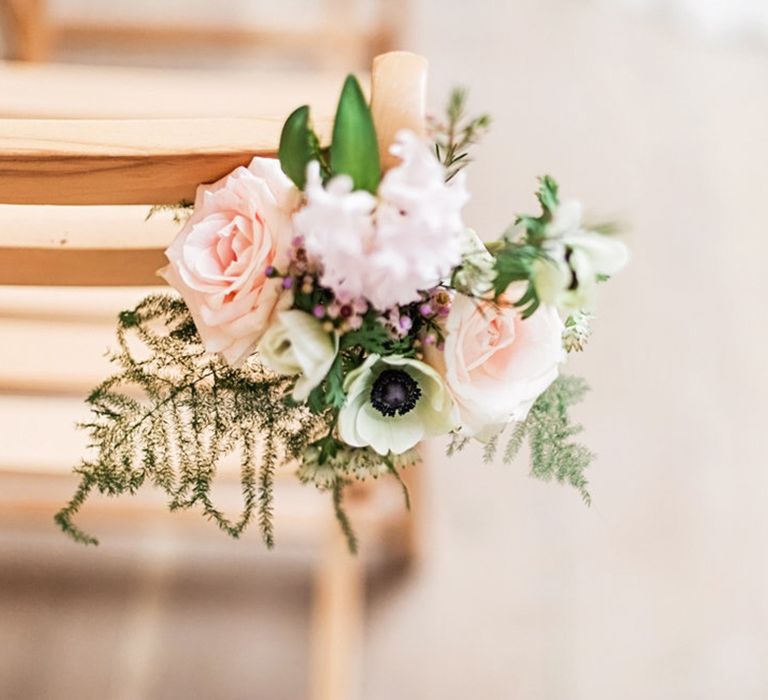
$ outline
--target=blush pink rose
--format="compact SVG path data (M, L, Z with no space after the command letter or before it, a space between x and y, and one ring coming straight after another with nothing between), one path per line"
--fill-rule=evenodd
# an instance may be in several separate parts
M248 168L240 167L218 182L198 187L193 214L165 253L170 263L158 273L181 293L191 313L207 351L221 353L230 364L237 364L250 354L265 331L275 310L283 290L281 280L268 278L265 273L266 267L284 268L287 262L292 232L291 216L300 202L300 195L274 159L254 158Z
M506 303L499 305L457 294L445 324L446 337L444 351L427 346L426 359L444 378L458 406L464 434L487 440L511 421L523 420L538 396L554 381L564 357L562 339L563 324L554 307L542 306L530 317L524 321L519 310L513 306L509 296L502 299Z

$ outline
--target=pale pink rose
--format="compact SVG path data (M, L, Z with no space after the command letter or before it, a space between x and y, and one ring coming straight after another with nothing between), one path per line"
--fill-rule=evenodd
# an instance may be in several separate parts
M158 273L182 294L207 350L221 353L230 364L237 364L250 354L265 331L283 290L281 279L269 279L264 272L269 265L284 270L287 264L292 234L291 216L300 202L300 195L274 159L254 158L248 168L240 167L218 182L198 187L193 214L165 253L170 263Z
M523 320L520 311L510 303L519 295L506 297L502 305L476 300L457 293L445 324L446 339L443 351L427 346L426 359L444 378L459 408L463 432L482 440L488 439L511 421L524 420L537 397L557 378L559 364L565 359L561 340L563 325L554 307L542 306L528 319Z

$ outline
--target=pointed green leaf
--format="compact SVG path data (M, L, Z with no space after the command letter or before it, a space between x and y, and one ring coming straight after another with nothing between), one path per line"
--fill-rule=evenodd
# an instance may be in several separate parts
M559 206L558 190L559 188L557 183L550 175L545 175L539 178L540 185L537 197L543 209L543 218L547 221L551 218L552 212Z
M349 75L344 84L339 102L334 124L330 156L330 163L333 174L347 174L352 178L355 189L375 193L381 177L381 171L376 134L371 113L357 79L353 75Z
M309 106L305 105L295 110L287 119L282 129L279 148L279 158L281 166L286 175L295 183L298 188L303 190L306 183L306 169L309 162L317 158L317 140L309 125Z

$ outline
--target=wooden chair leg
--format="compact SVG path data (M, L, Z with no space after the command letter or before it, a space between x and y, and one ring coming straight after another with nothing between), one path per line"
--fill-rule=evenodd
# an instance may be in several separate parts
M426 506L424 495L425 464L419 463L402 470L401 476L408 490L411 506L411 511L405 515L403 530L403 556L408 567L412 568L418 566L422 555L423 529L422 525L425 514L424 510Z
M360 557L349 554L344 537L335 521L329 524L329 529L323 551L315 573L311 645L309 699L314 700L354 700L360 697L364 603L364 567Z
M14 60L27 61L44 61L48 59L50 52L50 30L47 13L47 0L0 0L0 9L7 26L7 35L10 46L9 57Z

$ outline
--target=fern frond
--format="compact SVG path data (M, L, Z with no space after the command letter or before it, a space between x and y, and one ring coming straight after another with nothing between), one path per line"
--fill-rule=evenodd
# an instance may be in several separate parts
M525 421L516 424L507 443L504 454L504 462L509 463L516 457L526 437L530 446L530 468L532 476L547 481L554 479L561 483L568 483L577 489L588 506L591 501L587 488L588 483L584 473L594 456L586 447L569 439L581 431L581 426L572 423L567 410L581 400L588 390L586 382L580 378L571 376L560 376L535 402Z
M325 430L325 417L311 414L304 406L289 405L284 401L291 379L272 374L254 359L235 369L204 350L183 300L169 295L153 295L119 316L116 352L111 356L118 370L87 397L93 417L81 426L89 432L92 455L75 469L82 479L70 502L54 516L61 529L81 543L96 544L96 539L83 532L73 521L89 495L95 491L111 495L132 494L148 483L166 493L170 510L198 509L230 536L239 538L256 513L266 546L273 546L272 495L276 468L300 457L308 444ZM242 508L238 516L231 520L211 496L222 458L239 456Z

